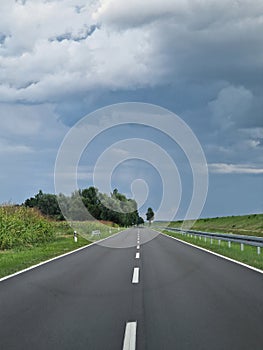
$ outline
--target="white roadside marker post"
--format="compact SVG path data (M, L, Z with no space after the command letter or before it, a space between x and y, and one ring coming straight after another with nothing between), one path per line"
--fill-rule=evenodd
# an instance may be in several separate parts
M231 241L228 241L228 247L231 248Z
M244 245L245 244L241 243L241 251L244 251Z
M78 240L77 236L77 232L75 230L74 233L74 242L77 242Z
M261 248L259 247L257 247L257 253L259 256L261 252Z

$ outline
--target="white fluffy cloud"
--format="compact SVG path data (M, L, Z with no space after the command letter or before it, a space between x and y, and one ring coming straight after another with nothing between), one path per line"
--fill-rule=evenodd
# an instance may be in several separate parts
M256 167L252 165L242 164L234 164L218 163L214 163L216 164L211 164L209 165L209 169L212 173L223 174L255 174L259 175L263 174L263 168L256 168Z
M212 113L212 116L217 125L221 126L223 129L227 129L233 126L239 125L246 120L249 111L250 111L253 104L253 94L248 90L241 86L240 87L228 86L220 91L216 99L208 104Z
M181 106L182 115L197 133L203 144L211 166L210 172L244 174L261 174L263 137L262 128L263 90L262 86L263 52L263 2L259 0L127 0L0 0L0 155L2 164L9 163L6 167L6 172L16 174L17 163L20 158L21 168L29 161L27 157L32 156L24 179L29 179L29 167L38 170L43 165L43 174L51 173L56 151L70 124L89 111L107 104L131 99L160 104L178 113L177 106Z
M116 32L111 33L104 29L100 29L91 17L95 7L91 2L82 8L78 1L55 1L49 2L36 0L16 3L5 1L0 4L0 10L4 15L5 20L0 23L1 42L0 47L0 101L27 101L32 102L57 101L71 94L83 93L97 88L124 89L153 84L155 80L152 76L152 71L147 59L150 55L150 48L147 42L147 36L139 30L124 33Z
M179 82L183 79L195 79L200 81L223 80L233 85L246 87L244 82L250 74L251 89L258 76L258 70L262 68L262 58L263 51L262 38L263 23L260 16L263 12L263 4L261 0L249 1L189 0L174 1L170 0L135 0L128 2L120 0L83 1L78 0L62 1L55 0L51 1L38 0L16 1L2 0L0 6L1 17L0 30L0 101L12 101L33 102L60 101L75 94L90 93L95 89L125 90Z

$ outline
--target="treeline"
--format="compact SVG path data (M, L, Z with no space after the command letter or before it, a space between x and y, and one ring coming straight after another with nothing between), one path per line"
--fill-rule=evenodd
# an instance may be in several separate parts
M97 188L93 187L91 187L75 192L70 196L66 196L62 194L57 196L53 194L46 194L41 191L33 197L26 200L24 204L26 207L37 208L43 214L57 220L64 220L64 214L68 220L82 221L94 219L113 222L120 226L127 227L136 224L141 224L145 221L138 215L137 205L136 201L128 198L116 189L109 195L99 192Z

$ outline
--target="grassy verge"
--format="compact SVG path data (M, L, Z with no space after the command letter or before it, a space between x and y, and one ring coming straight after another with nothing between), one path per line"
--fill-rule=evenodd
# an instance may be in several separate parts
M263 270L263 249L261 249L261 253L259 256L257 253L257 248L253 246L244 245L244 251L241 251L240 244L236 243L231 243L231 248L228 247L228 242L224 241L221 241L219 246L218 240L213 239L213 244L209 238L205 241L204 237L200 240L198 236L194 237L188 236L173 232L164 231L162 232L170 236L175 237L183 241L202 247L206 249L228 257L241 262L257 268Z
M76 220L72 226L78 233L80 235L86 239L86 240L94 242L98 240L106 238L118 232L119 232L120 228L114 227L110 225L101 223L96 221L92 222L82 221L76 222ZM96 235L94 236L92 235L92 231L96 231L98 230L100 231L100 235Z
M53 234L53 240L49 242L42 242L31 244L27 243L10 249L0 250L0 278L52 258L71 251L97 240L108 237L118 231L118 228L114 228L97 222L82 222L74 223L74 229L77 228L78 236L78 243L74 242L73 235L73 228L66 222L49 222L52 228ZM101 236L92 237L91 234L93 230L101 230Z
M30 248L23 248L0 251L0 277L3 277L21 270L41 262L76 249L82 246L89 244L90 242L80 236L76 244L73 240L73 235L58 235L53 242L42 244L37 245Z

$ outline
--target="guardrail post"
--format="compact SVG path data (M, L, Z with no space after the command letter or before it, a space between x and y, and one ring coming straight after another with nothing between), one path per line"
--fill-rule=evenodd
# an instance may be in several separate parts
M216 234L207 232L197 231L182 231L175 229L175 230L180 232L180 233L186 237L189 237L202 241L204 237L204 242L207 243L210 238L211 242L212 245L215 238L218 242L219 247L220 246L222 240L228 243L228 247L230 248L232 247L232 243L235 243L240 244L240 248L242 252L244 250L244 246L245 244L257 247L257 255L261 254L261 245L263 241L262 237L257 237L245 236L235 235L233 234L230 238L228 234ZM167 228L168 231L174 231L174 230L170 230Z

